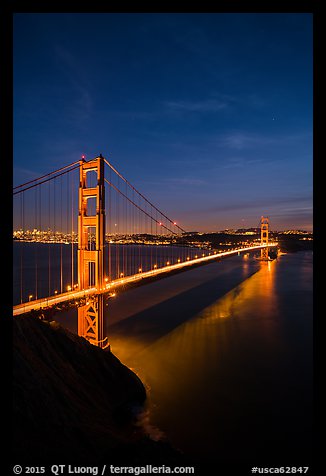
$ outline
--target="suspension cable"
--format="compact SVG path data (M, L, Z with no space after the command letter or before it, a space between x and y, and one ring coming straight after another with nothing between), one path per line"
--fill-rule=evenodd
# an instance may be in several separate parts
M130 187L138 194L148 203L163 216L172 224L177 227L180 231L185 232L187 231L185 230L178 225L172 220L168 217L162 212L154 205L142 194L121 174L115 169L111 163L104 158L104 161L118 176Z
M156 220L138 205L117 188L117 187L105 178L104 180L119 193L123 196L130 202L138 209L148 216L151 220L155 221ZM160 225L167 230L173 234L177 234L177 233L166 226L164 224L160 222Z
M51 177L52 173L46 175L50 176L46 179L32 185L29 185L29 186L17 191L13 192L13 195L15 195L23 192L27 190L37 186L54 179L55 178L65 174L79 168L79 165L78 165L74 167L57 174L57 175ZM13 190L16 190L14 189L22 186L22 185L14 188Z
M21 193L27 190L49 181L76 169L79 168L80 164L78 160L72 163L55 171L51 172L33 180L24 183L13 188L13 195ZM187 232L172 220L163 213L142 194L121 174L115 169L111 163L104 159L104 161L127 185L149 204L153 208L157 211L173 225L181 231ZM133 202L124 194L119 190L118 190L124 197L144 212L148 216L153 219L149 214L139 207ZM162 224L163 227L174 234L178 234L170 229L169 228ZM114 187L112 183L108 184Z
M29 181L14 187L13 186L13 190L20 188L24 186L40 180L44 178L62 171L77 164L79 164L79 161L75 161L75 162L56 170L48 173L35 179Z

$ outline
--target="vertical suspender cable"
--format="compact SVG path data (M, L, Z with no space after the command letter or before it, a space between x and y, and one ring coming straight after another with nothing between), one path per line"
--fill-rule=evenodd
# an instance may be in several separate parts
M112 280L112 262L111 247L112 227L112 209L113 211L112 202L112 190L110 186L109 187L109 202L108 211L109 221L108 219L109 227L109 236L108 251L108 255L109 275L109 279ZM111 169L109 169L110 184L111 183L112 183L111 173Z
M50 239L50 226L51 206L51 182L49 183L48 194L48 236L47 234L48 242L48 296L50 296L51 276L51 269L50 271L51 263L51 258Z
M67 204L66 211L66 228L67 242L68 244L69 236L69 209L70 211L69 202L69 176L67 173L66 178L66 206ZM68 256L68 251L67 254Z
M35 254L35 299L38 299L38 249L38 241L36 240L34 238ZM38 191L36 187L35 189L35 195L34 197L35 201L34 205L35 221L35 228L37 234L38 225L37 221L38 215L38 206L37 195ZM36 241L36 245L35 242L35 240Z
M142 247L141 243L139 243L138 250L138 262L139 270L142 270L141 261L141 247ZM139 238L140 240L140 235L142 230L141 229L141 214L139 209L138 216L138 221L139 230L138 232ZM140 197L138 197L138 205L140 209Z
M124 261L123 272L125 276L127 273L127 265L128 261L127 256L127 248L126 239L125 242L123 246L124 254ZM125 199L124 204L124 234L127 239L127 202ZM126 194L128 193L127 188L127 183L125 187Z
M61 178L60 183L60 230L61 234L60 245L60 293L64 292L63 291L63 279L62 260L62 249L63 243L62 245L63 235L62 237L63 232L62 213L63 213L62 208L62 188L63 178Z
M23 300L23 260L24 232L24 193L21 193L21 198L20 202L21 208L21 225L22 235L21 233L22 240L20 244L20 301L22 304Z
M56 183L56 179L54 176L53 183L53 235L54 239L53 248L55 259L55 266L53 271L54 275L53 276L54 290L57 290L57 274L56 270L57 256L57 246L56 225L56 216L55 212L56 202L56 193L55 189Z
M116 269L115 273L116 277L119 277L119 273L120 269L119 264L119 251L118 234L117 236L118 230L117 231L118 223L118 212L119 202L119 198L116 193L115 208L115 221L114 225L115 233L115 263ZM119 179L118 182L119 184Z
M41 234L42 242L43 242L44 232L43 234L42 223L42 189L42 185L41 185L38 187L39 191L39 225ZM42 292L42 288L41 286L41 290ZM40 256L43 256L43 252L42 255ZM42 245L43 248L43 243Z
M135 248L136 244L135 225L135 207L132 207L132 230L133 238L132 257L132 265L131 274L134 274L135 272ZM134 191L132 191L132 199L134 203Z
M142 254L142 263L141 267L143 271L147 271L148 262L147 261L147 245L146 242L143 246L144 250ZM144 237L146 241L146 222L147 216L143 214L142 216L143 218L143 228L142 233L144 233ZM146 203L145 201L144 208L147 214L147 208Z
M155 237L156 241L155 250L155 264L158 268L159 267L157 254L157 247L158 247L157 243L158 239L157 226L157 210L156 212L155 229Z
M152 229L152 220L150 220L150 252L150 269L154 268L153 267L153 255L152 257L153 251L153 246L152 241L153 236ZM150 210L150 214L152 215L152 210Z
M73 186L72 173L70 177L71 178L70 182L71 194L71 240L71 288L73 291L74 283L74 231L73 216L74 210L73 191Z

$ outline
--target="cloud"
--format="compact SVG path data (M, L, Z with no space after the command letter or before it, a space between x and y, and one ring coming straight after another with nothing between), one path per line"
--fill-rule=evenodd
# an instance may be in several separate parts
M13 179L14 186L17 186L26 181L36 179L41 174L33 170L24 167L16 166L13 169L14 176Z
M209 98L211 99L207 99L199 101L169 101L165 103L166 108L173 111L182 112L207 113L210 112L217 112L224 109L228 108L228 102L214 98Z
M232 157L225 159L227 162L221 166L225 169L230 168L240 168L245 167L251 164L266 163L268 161L261 158L256 158L236 157Z
M189 177L184 177L180 178L163 178L159 181L152 181L148 180L146 181L142 180L141 184L144 185L148 186L149 185L157 187L158 186L172 187L176 188L184 186L187 187L199 187L207 184L207 182L201 179Z
M117 118L132 120L161 120L163 116L167 117L171 115L186 113L202 114L203 113L215 113L229 108L228 99L210 98L197 101L165 101L161 103L153 110L148 111L140 110L135 106L134 109L124 110L111 110L107 112Z
M251 200L235 202L208 208L203 206L202 208L194 206L188 209L182 210L182 214L184 224L189 220L195 219L196 225L188 225L190 228L208 230L215 222L225 224L221 227L238 228L241 222L245 227L254 226L259 226L259 220L262 215L270 217L271 230L298 228L307 230L312 229L313 221L313 210L312 206L302 206L302 202L309 200L311 203L311 197L304 196L298 197L280 197L275 199L257 200ZM294 206L297 201L299 206ZM293 207L287 205L293 203Z
M241 150L262 145L268 145L276 141L273 138L261 135L250 134L248 133L239 132L237 133L229 134L222 139L222 145L232 149Z
M116 119L129 120L155 120L159 117L159 113L156 111L147 111L139 110L135 107L134 111L133 109L127 110L120 110L108 109L104 111L106 115L110 115Z
M241 150L263 146L264 147L274 145L287 145L296 144L300 141L312 138L311 137L311 133L308 131L292 134L272 135L256 134L244 131L236 131L223 136L216 137L216 142L218 142L219 146L237 150Z
M275 212L269 215L275 218L283 218L290 217L295 218L312 217L313 213L313 207L298 207L296 208L288 208L277 210L276 214Z
M54 44L53 47L54 52L55 56L58 61L59 64L63 65L65 71L71 72L75 71L76 75L80 76L82 72L82 70L78 62L68 49L59 44Z
M77 93L77 99L75 100L75 104L72 108L72 112L74 117L78 117L79 121L83 121L89 119L91 115L93 108L93 100L88 90L77 82L73 83Z
M211 207L206 207L205 210L199 210L204 213L231 211L249 210L251 209L268 210L272 209L281 214L284 213L296 214L305 213L312 213L312 205L308 206L289 207L290 203L306 204L312 203L312 197L308 193L307 195L288 197L285 196L281 197L273 197L259 198L259 200L255 198L248 200L242 200L238 202L224 203ZM279 208L283 206L289 208Z
M67 49L57 44L53 47L58 64L62 69L69 82L74 94L71 94L71 99L68 106L68 118L70 115L70 120L80 125L89 119L93 110L93 100L89 90L85 73L84 68L71 52Z
M195 178L187 177L183 177L185 178L168 178L163 181L171 184L174 185L196 186L200 186L206 184L206 183L204 180Z

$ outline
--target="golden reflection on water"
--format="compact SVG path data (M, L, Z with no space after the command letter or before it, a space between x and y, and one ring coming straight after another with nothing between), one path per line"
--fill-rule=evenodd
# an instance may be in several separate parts
M268 340L273 329L273 323L277 306L277 301L274 289L275 271L275 262L262 263L259 272L253 275L192 318L178 326L170 332L151 342L129 336L120 337L111 336L112 351L126 365L133 368L143 381L158 395L161 402L165 400L175 401L177 394L196 393L195 388L201 385L204 379L210 377L215 373L217 379L224 372L223 365L229 363L233 364L233 348L239 356L239 352L245 352L252 341L254 331L252 327L253 322L259 320L260 331L268 333ZM211 369L206 368L211 362Z
M113 353L139 376L148 391L147 405L141 422L146 431L154 438L160 438L164 432L172 444L190 454L206 455L227 452L232 455L235 447L247 457L249 453L252 460L279 437L280 420L287 421L286 431L292 431L290 441L305 444L304 428L298 419L297 403L306 390L309 351L302 351L309 343L309 326L304 328L303 323L310 321L311 313L309 308L311 291L311 258L284 257L271 262L254 262L249 257L242 260L242 283L211 304L192 314L191 318L172 328L186 303L192 302L195 296L204 303L213 302L216 282L216 296L218 296L223 282L227 284L228 275L223 273L216 279L201 284L199 288L181 289L180 299L173 293L173 307L160 302L141 312L135 309L133 318L127 312L127 318L109 325L108 332ZM172 326L163 326L166 308ZM253 428L250 438L246 433L247 428ZM257 272L249 276L254 268L259 267ZM212 301L206 299L213 294Z
M151 425L167 432L171 443L188 451L211 451L217 428L227 427L238 412L239 398L245 400L244 406L249 405L253 395L259 391L255 388L256 382L262 382L269 370L270 355L275 354L275 317L277 321L277 299L275 291L276 262L260 263L260 270L189 320L176 327L170 332L152 341L120 335L117 340L111 335L112 350L122 362L133 369L141 379L147 388L150 419ZM198 438L207 441L198 449ZM196 438L193 433L193 422L195 422ZM155 315L151 324L155 324Z
M260 271L247 279L211 305L207 307L190 320L180 325L168 334L152 344L148 349L149 350L158 345L161 340L166 344L171 344L174 339L178 338L178 349L187 348L189 340L194 346L199 340L198 336L205 337L207 333L209 338L212 329L207 330L207 326L211 326L217 320L231 319L237 317L243 319L250 316L254 307L256 313L258 309L268 313L272 312L277 303L274 287L275 285L275 262L262 262ZM120 339L120 345L116 348L116 352L121 353L123 344L122 339ZM133 338L127 337L128 345L133 343ZM246 268L246 262L242 267Z

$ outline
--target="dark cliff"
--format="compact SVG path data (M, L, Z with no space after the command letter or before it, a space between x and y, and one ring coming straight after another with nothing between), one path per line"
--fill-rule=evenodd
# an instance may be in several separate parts
M151 440L133 418L134 409L142 405L146 398L146 391L140 379L111 353L92 346L84 339L72 334L55 324L28 317L13 318L13 456L16 461L20 460L29 461L33 463L52 461L105 462L131 463L147 462L173 462L179 459L179 455L166 443Z

